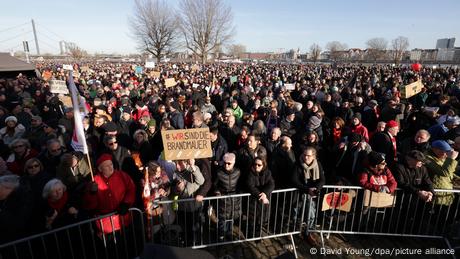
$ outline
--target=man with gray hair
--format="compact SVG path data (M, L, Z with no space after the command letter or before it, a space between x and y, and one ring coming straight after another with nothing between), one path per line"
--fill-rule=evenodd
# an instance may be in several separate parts
M25 188L20 188L20 177L16 175L5 175L0 177L0 243L7 243L5 242L16 240L29 234L30 230L31 219L33 204L32 200L30 198L30 194L26 192Z

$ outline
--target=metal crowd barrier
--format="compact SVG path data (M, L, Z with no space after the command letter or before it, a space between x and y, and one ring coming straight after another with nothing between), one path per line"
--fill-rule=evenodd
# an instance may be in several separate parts
M116 217L115 213L108 214L69 225L8 243L0 245L0 258L4 259L35 258L62 258L66 259L71 258L133 258L139 256L143 249L145 242L143 212L135 208L131 208L128 213L128 217Z
M206 197L202 203L198 203L193 199L189 199L160 201L157 205L162 206L162 213L156 217L151 217L147 223L148 234L152 242L170 245L197 248L238 243L285 236L291 237L292 247L296 247L292 236L301 232L305 209L304 209L306 197L300 195L296 188L273 191L269 198L269 205L264 205L248 193L222 196Z
M353 186L339 186L327 185L322 189L319 197L308 197L309 201L316 204L314 223L307 231L321 234L321 240L324 246L324 234L328 238L331 233L340 234L362 234L373 235L442 238L450 245L447 237L460 237L460 226L457 222L459 217L460 190L450 190L436 189L432 202L426 202L419 198L417 194L397 189L394 196L380 197L380 194L367 191L361 187Z
M459 214L460 190L435 190L436 194L432 202L425 203L416 194L408 193L398 189L394 196L380 197L378 193L366 192L363 188L354 186L338 186L326 185L316 197L306 195L293 188L273 191L269 198L269 204L265 205L249 194L206 197L200 204L193 199L159 201L155 206L157 212L150 216L135 208L130 209L128 223L125 218L113 218L113 213L63 227L5 244L0 245L0 258L133 258L140 254L146 242L183 247L199 248L238 243L285 236L290 238L294 253L296 253L293 235L306 231L320 234L324 246L324 235L328 239L330 234L356 234L445 238L450 231L459 238L460 234L460 224L456 224Z

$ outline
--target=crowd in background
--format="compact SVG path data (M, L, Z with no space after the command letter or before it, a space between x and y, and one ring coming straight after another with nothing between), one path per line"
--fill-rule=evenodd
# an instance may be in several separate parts
M49 79L67 80L68 74L59 63L45 62L36 66L48 78L0 78L0 242L11 241L24 236L45 231L94 216L116 211L125 218L129 207L139 207L153 218L162 212L157 200L177 198L194 198L181 213L194 213L204 197L249 192L259 206L268 206L271 192L275 189L294 187L314 198L325 183L362 186L376 192L393 193L398 186L428 202L434 202L440 209L453 203L454 198L451 194L435 195L433 188L453 189L458 172L457 163L460 146L460 72L454 67L436 68L424 67L419 72L404 66L378 65L369 66L351 65L272 64L162 64L153 69L136 70L136 65L107 63L75 65L73 74L79 93L86 101L81 104L84 130L89 149L89 157L72 149L70 144L74 134L74 109L59 95L50 92ZM161 130L198 128L209 127L212 149L212 158L170 161L164 159ZM424 87L421 92L407 99L401 97L401 87L421 79ZM234 216L228 211L220 211L219 216L225 218ZM175 85L165 85L166 78L174 78ZM224 231L229 230L223 222L219 227ZM307 220L311 223L315 215L309 215ZM119 224L130 224L127 220L120 220ZM114 229L102 229L108 233Z

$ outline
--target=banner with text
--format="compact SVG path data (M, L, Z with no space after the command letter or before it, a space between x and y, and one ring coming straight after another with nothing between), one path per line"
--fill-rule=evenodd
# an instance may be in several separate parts
M173 130L162 131L162 137L164 149L165 159L168 160L179 160L188 159L207 158L212 157L212 152L210 139L209 132L209 128L199 128L195 129Z
M53 93L69 94L69 92L65 81L61 80L51 80L49 84L50 86L50 92Z

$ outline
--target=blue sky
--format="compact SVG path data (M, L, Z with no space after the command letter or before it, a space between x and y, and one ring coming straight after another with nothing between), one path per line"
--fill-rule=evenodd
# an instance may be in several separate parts
M430 1L426 0L412 1L391 0L381 1L362 0L356 1L330 1L256 0L234 1L226 0L233 10L236 34L232 42L246 45L249 51L270 51L295 49L300 48L302 53L308 51L311 44L316 43L323 47L329 42L335 40L345 43L350 47L365 48L365 42L372 37L383 37L390 41L400 35L409 37L410 48L434 48L438 38L457 37L456 46L460 46L460 0L448 0ZM128 17L133 13L134 0L82 0L54 1L17 0L2 2L2 14L0 18L0 51L18 50L22 49L22 40L28 40L32 53L35 49L31 29L30 18L36 21L41 52L59 52L58 41L63 40L74 42L91 53L97 52L112 53L136 53L136 42L129 36ZM179 0L168 1L175 6Z

